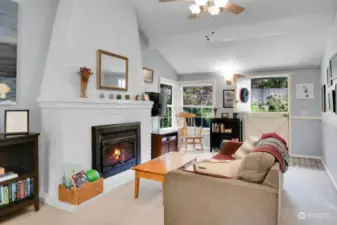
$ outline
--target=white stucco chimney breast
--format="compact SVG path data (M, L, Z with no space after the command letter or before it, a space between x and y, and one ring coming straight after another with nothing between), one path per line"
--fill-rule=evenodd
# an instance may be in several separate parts
M58 186L62 181L64 163L70 163L78 165L84 170L91 169L92 161L91 150L92 146L91 141L91 130L92 126L137 122L141 122L141 157L142 163L151 159L151 109L153 103L148 101L116 100L100 100L80 99L68 100L50 100L38 99L42 113L42 126L40 140L40 164L46 170L41 170L40 174L41 178L41 190L40 195L43 196L45 203L71 212L79 208L62 203L58 199ZM104 180L104 193L108 192L112 189L133 180L134 176L134 172L129 170Z

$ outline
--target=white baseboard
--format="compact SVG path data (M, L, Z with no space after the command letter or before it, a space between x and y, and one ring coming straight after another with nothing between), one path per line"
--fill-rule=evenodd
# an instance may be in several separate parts
M290 154L291 157L308 158L311 159L318 159L322 160L323 159L319 156L306 155L294 154Z
M331 182L333 185L337 193L337 183L332 175L329 170L326 164L323 159L322 157L321 159L322 163L331 181Z
M329 170L327 166L322 157L318 156L303 155L291 154L291 156L295 157L306 158L313 159L317 159L321 160L322 163L328 175L330 180L336 191L337 193L337 183L332 175Z

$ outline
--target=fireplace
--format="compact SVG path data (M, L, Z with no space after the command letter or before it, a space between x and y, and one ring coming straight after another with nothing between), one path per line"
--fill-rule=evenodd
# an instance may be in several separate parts
M125 123L123 124L119 124L98 126L92 127L92 168L100 172L104 178L107 178L127 170L140 163L140 123Z

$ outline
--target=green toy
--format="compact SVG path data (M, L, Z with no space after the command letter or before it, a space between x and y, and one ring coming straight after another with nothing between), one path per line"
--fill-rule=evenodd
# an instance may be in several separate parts
M94 170L89 170L86 172L86 176L87 176L89 181L92 182L93 182L99 179L100 177L100 175L98 171Z

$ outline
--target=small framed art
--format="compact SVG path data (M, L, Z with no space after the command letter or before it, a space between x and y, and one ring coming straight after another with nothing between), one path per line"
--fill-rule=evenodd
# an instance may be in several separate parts
M232 90L223 90L223 108L232 108L234 107L235 95L235 90L231 89Z
M143 67L145 68L143 68L143 72L144 82L147 83L151 84L153 83L154 75L154 71L148 68Z
M326 85L323 85L322 88L322 112L326 112ZM336 87L337 89L337 84Z
M28 134L29 132L29 110L5 110L4 132L5 135L9 135Z
M221 113L221 118L226 119L230 118L229 117L229 113Z
M327 86L330 87L333 85L332 73L330 64L329 63L327 70Z

